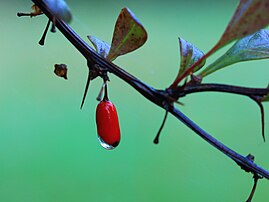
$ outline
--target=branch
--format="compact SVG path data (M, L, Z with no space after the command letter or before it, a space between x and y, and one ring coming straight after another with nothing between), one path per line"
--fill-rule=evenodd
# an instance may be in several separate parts
M265 140L265 124L264 109L262 103L262 98L268 94L269 94L269 88L251 88L235 86L230 85L218 84L203 84L195 82L190 82L185 85L176 87L177 88L171 89L167 89L166 91L168 92L169 96L176 100L189 94L200 92L221 92L234 94L246 96L252 100L257 104L260 109L261 117L262 135L264 142Z
M141 81L119 67L103 58L98 54L85 42L64 22L59 19L55 19L55 25L62 33L76 48L86 59L88 63L89 70L95 66L103 68L112 73L130 85L141 94L150 101L164 109L166 109L168 103L170 103L169 96L167 96L167 92L163 90L157 90ZM170 104L168 108L168 112L172 114L191 129L202 138L217 149L233 160L244 170L263 177L269 179L269 172L257 165L252 161L245 157L237 153L226 146L211 136L197 125L171 104ZM53 20L53 16L51 11L46 7L42 0L32 0L42 11L47 17Z
M171 96L176 99L183 97L189 94L200 92L222 92L236 94L251 97L253 96L258 97L263 97L269 93L269 88L251 88L235 86L222 84L196 84L198 83L192 84L191 83L184 86L178 86L177 88L173 89L169 89Z

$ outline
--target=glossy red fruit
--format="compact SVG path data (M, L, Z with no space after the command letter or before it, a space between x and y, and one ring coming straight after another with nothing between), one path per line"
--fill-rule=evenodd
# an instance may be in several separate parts
M120 129L118 117L116 109L113 103L107 100L102 100L98 105L96 111L96 118L97 130L100 142L103 147L107 149L113 149L118 146L118 145L120 141Z

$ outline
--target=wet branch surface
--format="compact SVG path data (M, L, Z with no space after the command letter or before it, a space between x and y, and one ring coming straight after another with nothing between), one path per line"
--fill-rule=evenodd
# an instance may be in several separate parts
M194 83L196 84L192 84L184 86L180 86L172 90L171 94L173 94L174 95L176 99L183 97L189 94L200 92L220 92L236 94L246 96L252 97L253 96L262 97L266 95L269 91L269 89L267 88L251 88L235 86L228 85L222 84L204 84Z
M242 95L250 97L262 97L268 93L268 88L249 88L217 84L196 84L179 87L169 92L169 90L158 90L141 81L116 65L104 59L98 54L84 41L64 22L62 20L56 19L55 24L58 29L69 41L85 58L88 64L89 72L94 68L102 68L115 75L130 85L150 101L155 104L166 110L191 129L198 135L211 145L236 162L244 171L252 173L254 175L269 179L269 172L256 164L250 159L239 154L217 140L202 129L186 116L171 103L171 94L173 98L179 98L191 93L210 91L223 92ZM45 5L42 0L32 0L42 11L48 18L52 20L52 13ZM167 107L168 102L169 106Z

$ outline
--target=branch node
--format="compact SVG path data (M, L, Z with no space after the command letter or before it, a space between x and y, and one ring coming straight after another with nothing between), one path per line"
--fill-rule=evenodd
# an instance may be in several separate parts
M80 108L81 110L83 106L87 95L88 90L90 83L90 81L94 79L99 76L104 79L104 83L107 83L105 82L110 80L109 79L107 72L108 72L107 68L104 68L99 65L88 60L87 63L87 65L89 69L88 77L87 80L84 92ZM103 92L103 88L105 85L101 88L101 89L97 98L97 100L101 99Z
M242 164L242 163L235 160L235 162L239 165L241 169L248 173L250 172L254 174L255 176L256 173L251 169L244 164ZM247 161L249 161L254 164L255 156L251 154L249 154L245 157Z
M204 79L200 76L197 76L193 74L191 74L191 79L188 84L193 84L191 85L196 84L194 85L201 84L202 83L202 79Z

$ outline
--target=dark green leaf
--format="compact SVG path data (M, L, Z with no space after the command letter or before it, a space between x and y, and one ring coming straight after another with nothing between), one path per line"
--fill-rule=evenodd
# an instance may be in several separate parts
M238 62L251 60L264 59L269 58L269 31L267 30L261 30L251 35L247 36L240 40L235 43L226 53L213 63L206 67L200 74L200 76L204 77L218 70L230 65Z
M108 60L112 61L118 57L119 56L130 52L135 50L140 47L146 42L147 38L147 33L143 26L142 25L131 11L127 8L123 8L120 13L117 20L114 30L114 32L110 51L107 57Z
M96 50L99 54L105 58L107 58L108 52L109 54L110 47L111 46L107 43L93 36L87 36L88 38L94 46Z

